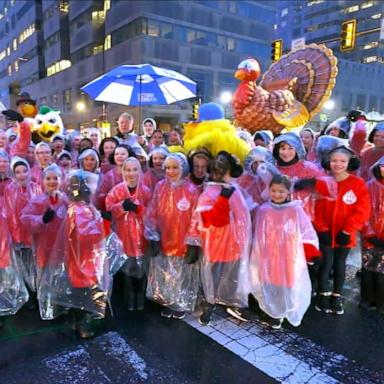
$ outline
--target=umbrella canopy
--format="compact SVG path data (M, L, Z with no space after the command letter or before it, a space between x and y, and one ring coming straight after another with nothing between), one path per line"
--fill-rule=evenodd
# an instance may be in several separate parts
M146 64L138 65L124 65L117 67L80 88L95 100L132 106L155 105L164 105L191 98L196 97L196 83L178 72Z

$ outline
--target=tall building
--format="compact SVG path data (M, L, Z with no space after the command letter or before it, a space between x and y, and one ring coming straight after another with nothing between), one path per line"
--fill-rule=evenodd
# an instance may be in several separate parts
M306 44L315 43L324 43L333 50L339 61L339 74L332 97L335 102L335 109L331 111L326 111L332 119L354 108L359 108L368 112L373 110L384 113L384 96L382 92L381 85L384 79L384 40L380 40L380 31L381 21L384 17L384 0L368 0L364 1L346 0L333 1L329 0L287 1L278 1L276 38L283 38L283 51L287 52L291 49L293 41L304 37ZM353 49L344 51L340 49L340 40L343 22L356 19L356 32L355 45Z
M14 105L20 91L29 92L39 103L59 108L62 112L67 128L75 128L87 122L94 125L96 121L105 118L102 103L92 101L79 90L83 85L118 65L147 63L179 71L198 83L198 94L204 102L217 101L223 91L234 91L238 83L233 74L241 60L250 56L258 57L264 70L270 65L270 48L276 11L276 3L268 1L184 1L62 0L40 0L30 1L0 0L0 100L7 106ZM165 129L191 117L192 110L190 100L164 107L154 106L143 108L143 116L154 117ZM136 108L129 108L115 104L108 104L105 109L108 120L113 122L123 110L138 116ZM77 110L76 105L80 101L86 104L84 111Z

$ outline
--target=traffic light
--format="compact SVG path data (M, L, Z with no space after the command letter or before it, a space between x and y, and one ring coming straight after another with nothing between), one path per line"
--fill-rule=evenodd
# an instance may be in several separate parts
M271 60L274 62L278 61L281 57L282 56L283 40L281 39L277 40L274 40L271 45L272 47L272 52L271 50L272 55L271 56Z
M357 20L355 19L351 19L353 20L349 20L342 23L341 35L340 50L343 51L353 50L355 45L356 31Z
M199 109L201 102L201 100L199 99L193 103L192 110L192 116L193 120L198 120L199 114Z

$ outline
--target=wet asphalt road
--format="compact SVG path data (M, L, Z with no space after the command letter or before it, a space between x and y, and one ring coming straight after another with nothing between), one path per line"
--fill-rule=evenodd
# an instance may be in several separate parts
M88 341L79 340L71 329L71 320L68 315L48 323L40 320L37 313L23 309L15 316L7 320L6 327L0 331L0 383L19 384L73 383L77 384L132 383L167 383L171 384L214 383L272 383L276 381L199 331L182 321L164 319L159 316L160 309L156 304L148 303L144 312L129 312L124 310L119 295L115 295L114 309L116 317L107 316L107 320L97 325L97 337ZM284 323L285 331L271 331L270 341L272 345L281 345L288 336L297 338L285 350L311 366L320 367L323 372L343 383L384 383L384 360L382 353L384 342L384 317L374 312L363 311L358 308L358 280L352 279L347 283L345 316L322 315L310 307L300 328L294 328ZM297 383L288 379L287 383ZM327 350L330 354L328 362Z

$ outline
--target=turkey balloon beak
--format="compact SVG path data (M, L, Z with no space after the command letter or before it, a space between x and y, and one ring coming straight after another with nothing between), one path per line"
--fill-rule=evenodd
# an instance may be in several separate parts
M234 77L240 81L242 81L246 79L247 75L247 71L244 69L238 69L235 73Z

